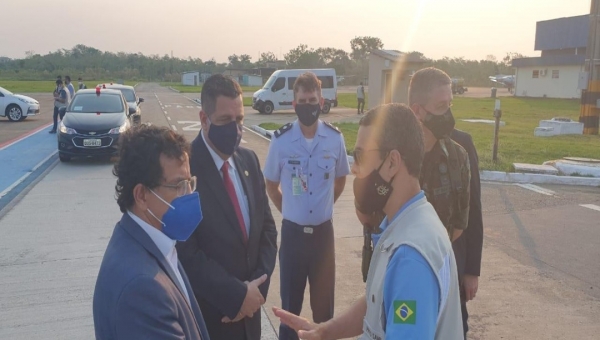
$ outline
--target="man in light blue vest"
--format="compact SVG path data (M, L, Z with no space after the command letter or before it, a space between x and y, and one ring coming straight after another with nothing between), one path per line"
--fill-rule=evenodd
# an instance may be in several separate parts
M407 106L400 104L387 104L371 110L361 119L354 151L354 162L351 170L355 174L354 189L358 217L363 224L369 223L373 213L383 211L386 216L380 226L381 233L373 235L374 251L367 280L366 295L353 304L350 309L329 321L316 325L307 320L275 307L273 312L286 324L297 331L300 339L338 339L362 335L360 339L415 339L458 340L463 338L463 334L456 264L448 235L434 208L427 200L419 184L419 177L424 155L422 131L414 114Z

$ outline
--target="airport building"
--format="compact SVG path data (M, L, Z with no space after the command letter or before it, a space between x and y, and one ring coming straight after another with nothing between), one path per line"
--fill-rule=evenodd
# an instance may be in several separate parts
M580 16L569 17L537 22L536 28L535 51L541 51L541 56L529 58L517 58L512 61L512 65L516 70L515 96L528 97L571 98L581 98L580 84L587 82L583 75L589 31L589 14Z

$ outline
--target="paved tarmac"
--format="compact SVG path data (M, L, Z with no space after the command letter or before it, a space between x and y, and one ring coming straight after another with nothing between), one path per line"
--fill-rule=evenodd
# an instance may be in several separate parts
M471 316L469 339L596 339L600 331L600 222L600 192L600 188L590 188L559 186L524 186L482 183L485 235L482 274L478 296L469 305ZM92 296L96 277L105 248L120 213L114 198L115 180L111 173L112 164L104 161L77 161L60 164L55 157L47 171L18 195L0 213L0 339L93 339ZM353 179L350 175L344 192L336 204L334 218L336 250L336 313L341 312L365 291L360 272L361 229L354 215L352 185ZM136 91L147 100L142 105L142 121L160 125L168 125L192 140L200 131L198 105L185 96L153 84L140 84ZM265 307L272 325L264 318L264 339L274 339L278 324L268 308L279 303L279 271L277 266ZM243 145L255 150L263 165L268 149L268 140L250 131L244 131ZM294 118L292 113L263 116L247 108L246 126L278 117L282 124ZM353 111L334 109L325 119L338 121L356 119ZM310 307L306 302L301 315L311 318ZM282 216L272 207L279 229ZM0 149L0 158L7 152Z

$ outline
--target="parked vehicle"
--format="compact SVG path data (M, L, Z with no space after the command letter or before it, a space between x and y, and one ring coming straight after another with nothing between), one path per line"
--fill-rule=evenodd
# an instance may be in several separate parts
M0 117L6 117L11 121L21 121L30 116L36 115L40 113L40 106L38 101L30 97L18 94L14 94L0 86Z
M58 145L59 157L62 162L67 162L73 157L112 156L118 153L117 146L120 134L128 130L132 125L132 120L136 110L128 106L121 91L113 89L102 89L98 87L94 89L86 89L78 91L69 105L60 109L66 113L60 124L58 136Z
M322 95L325 100L322 112L328 114L332 106L336 107L338 105L337 96L337 79L335 69L287 69L285 70L279 70L274 72L265 84L263 88L257 91L253 95L253 108L263 114L271 114L277 110L293 109L292 102L294 98L293 87L294 83L298 76L306 72L313 72L321 82L322 90Z
M464 79L462 78L452 78L452 93L455 94L463 94L468 91L468 87L467 89L464 85Z

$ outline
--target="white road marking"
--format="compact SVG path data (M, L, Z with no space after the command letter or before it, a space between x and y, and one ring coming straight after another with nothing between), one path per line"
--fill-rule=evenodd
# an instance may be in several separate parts
M175 106L178 108L182 108L182 106L180 105Z
M271 140L263 135L262 135L259 133L245 126L243 127L248 131L253 133L260 137L261 137L267 141L270 142Z
M164 105L164 108L168 108L172 106L171 105Z
M58 150L56 150L41 161L37 164L29 171L23 175L23 176L13 183L7 188L4 191L0 192L0 198L1 198L7 194L13 189L21 183L40 167L43 164L49 159L53 156L58 153Z
M194 106L186 106L186 108L192 108L193 110Z
M600 206L592 204L582 204L579 206L583 207L593 210L600 211Z
M170 121L172 119L169 117L166 118Z
M244 144L248 142L243 139L241 139L241 143Z
M177 127L175 125L171 125L173 130L176 131L177 131Z
M181 125L189 125L182 128L183 131L200 131L201 129L201 122L199 121L178 121L177 123Z
M551 196L556 196L556 192L553 191L548 189L543 188L533 184L515 184L518 186L544 195Z

